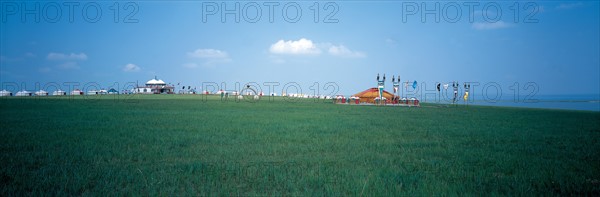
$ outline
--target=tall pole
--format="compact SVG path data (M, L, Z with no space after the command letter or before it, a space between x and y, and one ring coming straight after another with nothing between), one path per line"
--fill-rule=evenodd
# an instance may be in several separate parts
M379 101L378 105L379 103L380 105L383 100L383 93L385 81L385 73L382 80L380 80L379 73L377 77L378 85L378 94Z
M394 77L394 75L392 79L393 87L395 95L396 98L393 99L394 102L397 97L398 101L399 102L395 104L399 104L400 93L399 90L400 76L398 76L398 80L396 81Z

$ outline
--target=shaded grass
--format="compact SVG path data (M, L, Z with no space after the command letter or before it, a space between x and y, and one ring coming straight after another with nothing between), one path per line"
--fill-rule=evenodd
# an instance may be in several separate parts
M0 98L0 165L0 195L53 194L57 195L120 194L164 195L168 194L195 195L421 195L448 194L473 195L493 194L530 195L600 194L600 112L591 112L474 106L464 107L446 107L439 105L428 105L418 108L337 105L313 100L288 101L278 98L270 103L266 98L256 103L228 101L223 103L219 98L188 95L137 95L113 97Z

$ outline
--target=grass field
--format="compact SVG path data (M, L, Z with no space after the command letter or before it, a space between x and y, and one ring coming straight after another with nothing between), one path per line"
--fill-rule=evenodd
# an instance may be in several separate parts
M208 97L205 101L199 95L148 95L122 96L116 97L109 96L95 97L37 98L0 98L0 196L23 195L242 195L342 195L360 196L457 194L462 195L567 195L600 195L600 113L594 112L473 106L448 107L441 105L425 104L420 108L339 105L311 100L284 101L280 96L270 103L265 97L258 102L221 102L218 97Z

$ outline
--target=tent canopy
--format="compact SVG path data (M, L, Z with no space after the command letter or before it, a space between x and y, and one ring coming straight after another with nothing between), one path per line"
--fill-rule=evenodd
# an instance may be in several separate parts
M373 103L375 102L375 98L379 97L378 89L376 88L369 88L369 89L353 95L353 96L358 97L360 98L360 102ZM383 96L388 100L392 100L394 97L395 96L391 93L384 90L383 92Z

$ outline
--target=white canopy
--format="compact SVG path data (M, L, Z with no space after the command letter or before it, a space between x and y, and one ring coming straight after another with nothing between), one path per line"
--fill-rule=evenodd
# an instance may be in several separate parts
M71 95L81 95L82 93L82 91L78 89L74 90L71 92Z
M40 91L37 91L36 90L35 95L42 96L48 95L48 92L47 92L43 90L38 90Z
M31 96L31 92L24 90L17 92L16 96Z
M56 90L58 91L55 91L51 94L53 95L58 96L61 95L59 96L66 95L66 92L61 90Z
M2 90L1 92L0 90L0 96L11 96L12 93L11 92L6 90Z
M163 81L159 79L158 80L156 79L152 79L148 81L147 80L146 85L165 85L167 84Z

